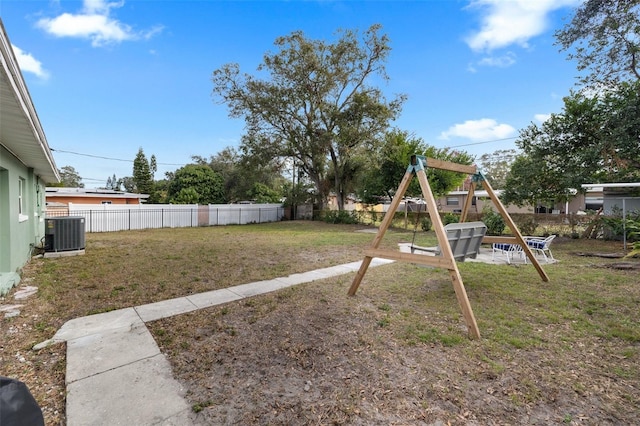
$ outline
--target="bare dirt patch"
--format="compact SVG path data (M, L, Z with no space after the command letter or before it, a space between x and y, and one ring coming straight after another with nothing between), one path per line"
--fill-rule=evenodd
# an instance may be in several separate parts
M596 257L603 258L616 259L625 257L625 253L588 253L579 252L574 254L578 256L589 257Z
M3 376L15 378L26 383L30 391L36 399L43 412L47 425L66 425L65 409L65 392L66 344L56 344L39 351L32 350L32 346L50 337L51 330L48 325L50 320L49 315L35 295L22 299L17 300L12 297L15 292L0 300L0 304L15 306L19 314L11 314L7 316L0 312L0 372ZM32 278L25 278L18 290L33 284Z
M626 270L640 270L640 263L636 262L614 262L616 263L612 263L604 265L602 266L604 267L613 269Z

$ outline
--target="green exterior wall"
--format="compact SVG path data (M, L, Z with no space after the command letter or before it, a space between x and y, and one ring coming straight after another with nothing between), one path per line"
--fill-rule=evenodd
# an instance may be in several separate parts
M33 247L41 247L44 235L45 185L34 173L32 169L28 168L16 158L0 144L0 295L6 294L11 288L19 283L21 269L29 260L33 252ZM19 188L21 179L23 188L23 197L22 201L23 213L19 215Z

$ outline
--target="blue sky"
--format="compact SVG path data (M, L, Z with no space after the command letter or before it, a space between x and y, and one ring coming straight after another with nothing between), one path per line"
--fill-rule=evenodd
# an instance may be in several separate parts
M78 171L87 187L103 186L109 176L130 176L135 155L141 146L148 159L153 153L159 162L156 180L190 161L193 154L209 158L229 146L238 146L243 130L243 119L229 119L227 107L212 100L211 72L227 63L237 62L242 72L254 74L266 51L275 51L274 39L300 29L312 39L335 40L336 29L366 29L373 24L381 24L393 47L386 68L391 81L379 85L389 99L400 92L409 96L399 119L392 124L437 147L456 147L477 156L501 149L515 148L517 131L562 109L562 99L575 87L577 68L554 44L553 32L563 26L580 0L443 0L385 1L315 0L263 1L92 0L78 1L0 0L0 13L59 169L69 164Z

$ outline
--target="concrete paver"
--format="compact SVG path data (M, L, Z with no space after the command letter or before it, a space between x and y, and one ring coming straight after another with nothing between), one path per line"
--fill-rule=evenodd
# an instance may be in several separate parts
M67 363L73 367L68 370L66 377L67 384L129 364L133 362L160 354L160 350L155 341L143 322L140 319L137 323L126 329L113 330L76 338L67 342Z
M289 286L279 279L270 280L262 281L240 285L234 287L229 290L242 298L247 297L263 294L267 292L276 291L285 288Z
M209 307L241 299L244 297L234 292L229 289L223 289L192 295L188 296L187 298L200 309Z
M187 313L198 309L199 307L186 297L181 297L179 298L171 299L135 307L135 310L140 317L142 321L146 322L155 320L170 316Z
M164 355L160 354L153 357L142 359L133 363L76 381L67 386L67 426L80 425L106 426L121 425L154 425L161 424L170 418L179 419L179 424L186 425L190 424L189 416L191 410L184 397L184 391L171 375L171 367Z

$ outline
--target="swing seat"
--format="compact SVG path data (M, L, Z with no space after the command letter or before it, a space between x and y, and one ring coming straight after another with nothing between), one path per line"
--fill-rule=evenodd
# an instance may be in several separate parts
M482 241L486 233L487 229L486 225L482 222L475 222L453 223L444 226L448 242L452 250L454 259L458 261L463 261L467 258L476 258L479 252ZM430 252L436 255L442 255L441 250L439 246L433 248L411 245L411 253L418 251Z

